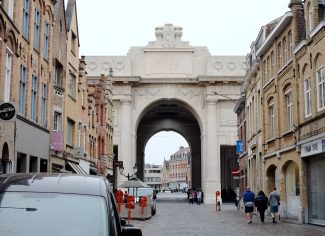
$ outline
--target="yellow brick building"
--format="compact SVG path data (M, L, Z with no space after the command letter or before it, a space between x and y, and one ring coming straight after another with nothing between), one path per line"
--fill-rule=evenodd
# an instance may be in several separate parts
M47 172L49 164L50 126L50 116L49 109L51 102L51 98L50 73L52 69L52 54L51 50L53 30L53 1L48 0L40 1L23 0L21 1L0 1L0 73L1 77L0 88L0 103L8 103L15 106L16 114L14 118L10 120L0 120L0 136L1 172L7 173L18 172Z
M263 27L257 38L252 45L252 49L247 61L249 66L243 88L246 100L247 138L247 147L248 159L246 164L248 169L248 183L255 191L264 190L267 194L271 192L272 188L276 187L281 197L280 213L283 217L295 219L300 223L310 223L325 224L325 205L322 200L325 192L325 161L324 157L325 149L325 84L323 72L325 43L324 39L325 25L324 21L325 1L311 1L291 0L288 5L291 10Z

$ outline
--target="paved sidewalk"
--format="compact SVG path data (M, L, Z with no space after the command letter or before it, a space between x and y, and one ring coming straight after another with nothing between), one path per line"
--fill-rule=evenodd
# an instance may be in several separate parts
M222 204L222 211L216 211L215 205L190 205L186 202L174 201L165 201L157 203L157 214L150 219L145 221L132 220L132 223L136 226L141 228L143 232L143 236L182 236L205 236L228 235L234 236L238 235L242 236L247 235L275 235L280 236L284 235L289 236L321 236L325 235L325 228L316 226L291 224L283 222L279 222L276 224L272 224L271 220L267 219L265 224L261 224L257 216L254 217L252 224L247 224L245 213L237 210L234 204Z

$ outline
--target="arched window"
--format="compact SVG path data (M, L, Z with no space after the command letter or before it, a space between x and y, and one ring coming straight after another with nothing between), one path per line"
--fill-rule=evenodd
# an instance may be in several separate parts
M309 117L311 114L311 79L312 78L308 77L304 80L304 111L305 117Z

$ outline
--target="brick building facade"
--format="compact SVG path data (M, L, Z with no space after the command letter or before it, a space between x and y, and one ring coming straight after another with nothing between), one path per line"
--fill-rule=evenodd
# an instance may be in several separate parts
M325 3L321 1L309 1L291 0L289 4L290 11L261 28L259 35L252 45L251 51L247 59L248 68L242 90L245 96L245 114L247 126L247 159L245 164L248 170L248 183L254 191L264 190L268 194L275 186L281 195L281 202L280 213L284 217L297 219L301 223L310 223L325 224L325 205L321 201L325 187L324 164L325 141L324 137L325 85L323 73L324 57L324 17Z

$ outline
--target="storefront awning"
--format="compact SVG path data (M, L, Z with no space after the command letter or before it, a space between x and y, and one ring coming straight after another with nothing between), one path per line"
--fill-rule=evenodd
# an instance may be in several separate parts
M67 161L67 162L72 169L75 173L83 175L87 175L87 173L82 169L80 165Z

